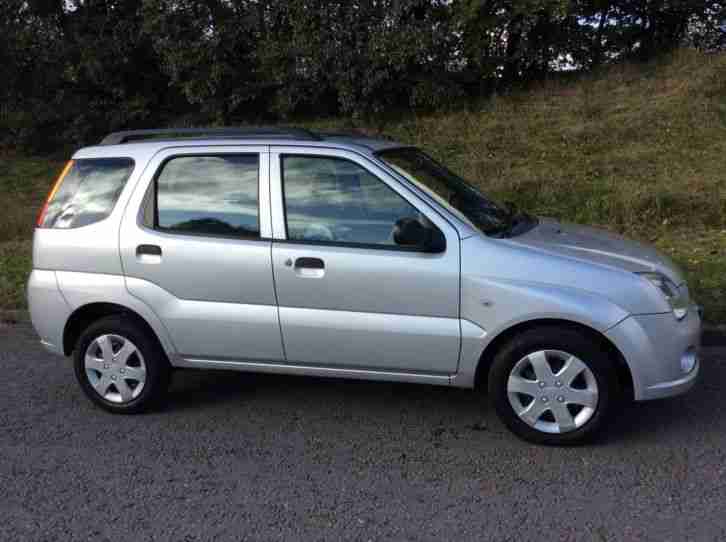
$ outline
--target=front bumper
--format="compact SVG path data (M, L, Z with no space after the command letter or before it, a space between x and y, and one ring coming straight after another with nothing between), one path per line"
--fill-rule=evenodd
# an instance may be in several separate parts
M697 381L700 370L699 354L701 331L701 315L698 307L692 306L684 320L678 321L671 313L630 316L605 333L618 348L623 355L632 375L635 400L642 401L670 397L684 393L691 389ZM681 361L689 351L695 352L696 362L688 372L683 371Z

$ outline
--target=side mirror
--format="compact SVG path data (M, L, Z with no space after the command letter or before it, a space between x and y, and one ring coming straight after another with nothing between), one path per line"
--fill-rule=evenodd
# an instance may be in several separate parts
M446 241L444 236L440 230L436 227L428 228L423 225L420 221L412 218L404 218L397 221L394 227L393 238L397 245L414 248L419 248L427 252L435 253L444 252L446 247Z

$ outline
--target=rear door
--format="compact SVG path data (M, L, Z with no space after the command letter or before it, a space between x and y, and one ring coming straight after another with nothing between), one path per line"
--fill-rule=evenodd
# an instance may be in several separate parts
M164 150L154 157L145 172L126 213L120 235L121 256L129 292L144 301L156 312L167 328L180 356L187 359L280 361L284 359L272 276L269 210L269 158L266 147L215 146L211 147L183 147Z
M340 150L271 147L271 194L274 241L272 252L274 272L286 358L291 363L347 368L443 374L456 373L460 342L459 311L459 239L456 230L425 203L407 191L373 162L355 153ZM407 217L420 219L441 231L446 239L446 251L434 254L399 247L393 240L392 231L396 220Z

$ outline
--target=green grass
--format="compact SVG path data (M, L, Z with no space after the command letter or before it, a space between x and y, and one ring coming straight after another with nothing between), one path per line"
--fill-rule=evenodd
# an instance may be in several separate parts
M11 241L0 243L0 309L22 309L26 306L25 293L25 286L31 267L31 241Z
M531 212L570 221L594 224L652 243L669 254L687 270L694 295L704 305L710 322L726 323L726 55L708 55L686 50L655 63L616 66L575 80L549 82L532 89L490 99L476 107L433 114L387 116L383 125L358 127L367 132L382 132L396 139L422 147L500 201L512 200ZM0 308L20 307L24 302L20 291L28 266L28 245L36 213L62 162L43 158L0 155L0 199L5 205L0 220ZM306 123L315 128L346 128L346 121L332 119Z
M11 241L31 239L37 215L55 179L60 172L64 163L60 161L41 157L24 157L9 153L4 153L0 149L0 204L2 208L0 215L0 243Z
M0 309L22 309L26 306L24 286L31 268L31 244L32 234L37 214L55 178L63 167L64 162L44 157L25 157L0 150Z
M663 232L654 242L657 247L670 256L683 267L687 274L689 286L696 301L704 306L706 320L711 323L722 324L726 323L726 229L720 230L707 230L680 229Z
M625 232L662 226L726 228L726 55L706 55L686 49L659 64L614 66L603 72L573 81L547 83L535 89L486 101L474 110L399 118L382 127L387 135L422 147L468 179L476 182L488 193L502 200L511 200L537 213L575 221L604 225ZM334 127L342 123L333 121L316 125Z

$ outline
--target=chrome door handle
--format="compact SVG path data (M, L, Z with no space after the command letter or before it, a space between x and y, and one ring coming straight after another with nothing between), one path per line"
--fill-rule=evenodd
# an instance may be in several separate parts
M156 245L147 244L137 245L136 252L137 255L143 255L162 256L162 250L160 246Z
M294 270L298 276L306 278L322 278L325 273L325 265L323 259L312 257L303 257L295 259Z
M324 269L325 267L323 260L318 258L310 257L303 257L295 259L295 268L297 269L301 268L314 269Z
M159 245L145 244L141 244L136 247L136 257L139 262L145 264L159 264L162 260L162 249Z

